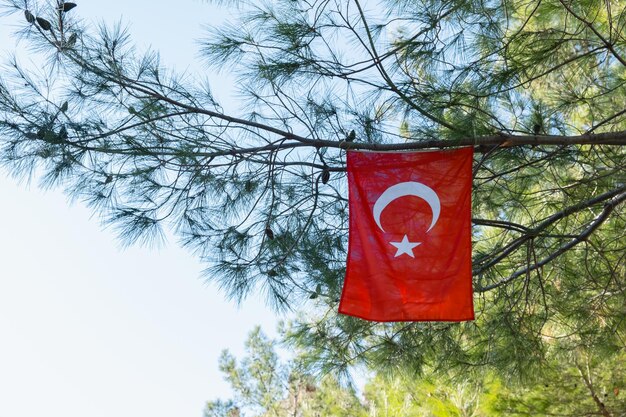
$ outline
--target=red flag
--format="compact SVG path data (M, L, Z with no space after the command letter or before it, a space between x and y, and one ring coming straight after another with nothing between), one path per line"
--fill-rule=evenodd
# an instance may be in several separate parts
M349 245L346 276L339 309L340 313L376 321L461 321L474 319L472 292L471 249L471 197L473 148L427 152L371 152L349 151L347 157L349 193Z

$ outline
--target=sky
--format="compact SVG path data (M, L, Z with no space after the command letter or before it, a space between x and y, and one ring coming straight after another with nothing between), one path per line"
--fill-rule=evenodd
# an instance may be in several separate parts
M230 395L230 390L218 370L218 357L223 348L241 356L246 335L257 324L273 336L278 319L259 299L250 299L239 307L228 301L200 276L204 265L170 239L162 248L124 247L113 231L102 226L95 215L80 202L71 203L60 189L41 190L36 179L29 183L18 181L0 168L0 417L31 417L39 415L50 417L138 417L201 417L205 401ZM198 58L198 40L203 34L203 25L214 25L224 21L228 12L200 0L183 0L175 2L110 0L106 2L79 0L75 12L88 22L112 24L119 20L129 25L132 38L140 50L150 47L160 52L164 65L192 73L209 72ZM15 48L13 33L22 16L0 17L0 61L5 62ZM227 109L236 107L231 78L226 74L209 74L214 93Z

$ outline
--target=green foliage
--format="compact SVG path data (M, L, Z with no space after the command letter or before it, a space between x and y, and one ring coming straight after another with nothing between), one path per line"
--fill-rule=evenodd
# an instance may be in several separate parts
M621 392L626 384L626 358L623 353L617 354L608 354L604 352L600 355L594 357L582 348L559 356L555 361L546 365L539 378L535 378L532 384L521 386L509 386L493 383L488 389L488 399L484 406L485 411L493 415L522 416L539 416L552 415L575 416L592 415L621 416L626 408L626 400Z
M205 411L206 417L244 416L354 417L409 416L438 417L541 416L552 415L567 416L601 415L606 416L621 416L626 408L626 397L622 392L626 387L626 354L603 352L595 357L582 347L558 352L533 375L523 380L516 378L511 379L492 373L478 372L454 374L445 370L430 370L421 376L406 370L374 374L366 382L361 397L352 389L339 383L336 377L330 374L316 378L301 369L300 357L282 362L277 359L275 343L267 339L257 327L250 335L246 344L246 357L239 363L227 352L220 358L220 367L235 394L234 400L209 402Z
M220 369L234 392L234 399L226 401L220 400L209 402L205 410L205 417L232 417L241 415L263 417L285 417L289 416L306 417L326 416L331 417L367 417L366 408L358 399L353 389L340 386L336 379L330 375L317 382L312 376L300 371L296 360L281 362L277 355L275 342L267 338L257 327L250 334L246 343L246 356L239 362L229 353L225 351L220 359Z
M207 264L206 276L238 303L259 292L278 310L301 308L307 311L290 325L291 344L306 348L304 363L342 378L353 364L410 371L417 375L437 368L456 374L479 368L522 379L540 371L562 354L582 349L594 357L623 352L626 274L626 150L626 27L626 2L548 0L533 2L514 0L390 0L380 3L277 0L272 2L241 2L239 21L209 30L202 49L208 63L237 75L244 99L240 115L225 114L205 84L168 72L153 53L137 53L123 28L84 27L76 11L64 13L60 3L8 0L5 7L22 21L21 35L28 41L33 55L45 62L45 76L13 63L0 80L0 160L14 175L39 178L44 186L63 186L72 197L86 202L129 243L155 241L167 226ZM336 314L348 245L345 148L400 151L462 145L476 145L473 203L473 270L477 319L472 323L369 323Z

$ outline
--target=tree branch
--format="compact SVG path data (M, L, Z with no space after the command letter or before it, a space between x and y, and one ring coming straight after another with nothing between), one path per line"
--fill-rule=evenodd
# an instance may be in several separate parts
M616 206L625 201L626 201L626 191L613 197L609 202L605 203L603 210L589 225L583 232L544 258L542 260L517 271L508 277L496 283L475 289L475 292L483 293L509 283L519 277L544 266L581 242L587 239L600 225L606 221ZM626 187L622 187L623 191Z

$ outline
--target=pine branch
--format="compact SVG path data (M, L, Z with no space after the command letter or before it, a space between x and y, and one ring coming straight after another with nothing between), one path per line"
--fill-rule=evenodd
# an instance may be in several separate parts
M626 66L626 61L615 49L613 43L609 42L593 25L591 22L576 13L568 2L563 0L558 0L568 12L578 20L588 27L597 37L602 43L619 62L624 66Z
M550 216L539 224L534 228L526 230L526 234L514 240L508 245L500 250L498 255L487 263L480 266L480 268L473 271L473 276L479 276L486 272L489 268L493 267L528 241L538 235L556 222L570 215L598 204L615 197L626 191L626 185L616 189L568 207Z
M541 260L517 271L508 277L496 283L476 288L474 292L484 293L507 284L519 277L527 274L544 266L585 240L608 219L610 215L617 206L626 200L626 187L620 187L622 193L614 196L609 202L605 203L604 207L600 214L596 216L592 222L577 236Z

